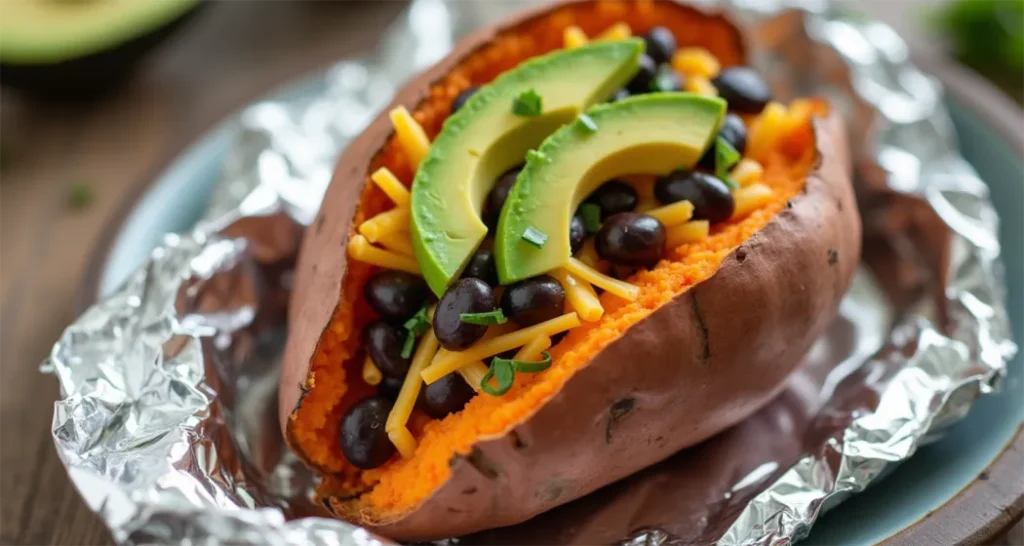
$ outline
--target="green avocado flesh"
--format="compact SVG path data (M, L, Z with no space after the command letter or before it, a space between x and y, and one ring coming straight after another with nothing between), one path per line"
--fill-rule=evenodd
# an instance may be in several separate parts
M12 65L34 65L53 64L105 50L157 29L174 20L197 5L197 0L95 0L83 1L61 0L3 0L0 4L0 62Z
M505 284L539 275L566 264L571 256L569 234L570 222L579 204L600 185L610 179L627 174L665 174L680 168L691 168L712 142L727 108L723 99L686 93L659 93L638 96L611 104L598 106L587 113L598 129L594 131L578 120L561 128L545 140L536 153L530 153L526 166L518 177L503 207L495 236L495 256L499 280ZM530 227L547 235L547 241L539 248L522 237Z
M430 288L440 297L452 280L456 279L489 230L480 218L483 202L499 176L507 170L523 162L527 151L539 145L549 135L592 105L606 99L630 80L637 70L638 60L644 49L643 40L631 39L617 42L598 42L570 50L562 50L530 60L505 73L478 91L454 114L448 118L417 171L411 190L411 235L417 261ZM542 98L542 114L534 116L518 116L512 110L515 99L531 89Z

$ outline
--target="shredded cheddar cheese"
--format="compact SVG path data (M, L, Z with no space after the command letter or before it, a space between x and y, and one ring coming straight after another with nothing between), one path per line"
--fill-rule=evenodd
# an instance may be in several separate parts
M604 309L596 293L590 284L578 278L562 268L558 268L549 273L559 281L566 293L566 297L571 307L584 322L596 322L604 315Z
M706 96L718 96L718 93L717 89L707 77L695 75L694 76L687 78L684 86L686 91Z
M742 187L748 186L752 184L760 182L763 178L764 174L764 169L755 159L744 158L734 167L730 173L730 177L738 184Z
M752 125L749 130L747 151L745 155L759 161L763 161L768 152L773 146L773 142L778 142L785 133L788 126L788 111L786 106L774 101L767 104L759 117Z
M380 236L377 242L386 249L405 256L414 257L414 251L411 242L411 237L409 232L404 231L400 232L396 231L391 231Z
M605 41L615 41L628 39L632 36L632 32L630 26L622 21L609 27L600 34L595 39Z
M570 258L566 268L569 272L583 280L608 292L629 301L635 301L639 296L639 287L623 281L605 275L574 258Z
M389 116L394 126L397 138L414 170L418 167L420 163L426 156L430 147L430 141L423 128L413 117L403 105L389 111Z
M718 59L707 50L700 47L685 47L676 51L671 60L671 64L674 69L689 78L696 76L708 79L716 77L720 71L721 67Z
M530 362L539 360L543 352L550 348L552 344L551 337L542 333L536 336L525 345L519 349L513 358L517 360Z
M418 264L414 258L375 247L363 236L358 234L353 236L348 245L348 257L362 262L386 268L410 272L418 275L421 274Z
M432 330L428 330L420 340L412 359L409 371L404 381L398 396L385 424L385 429L403 458L411 458L416 448L416 441L408 430L407 424L423 384L420 373L430 363L438 349L438 341Z
M579 27L573 24L572 26L566 27L563 32L563 40L565 48L570 49L576 48L587 44L589 40L585 32Z
M580 326L579 316L574 312L570 312L550 320L487 340L478 342L464 351L453 352L442 348L437 354L430 366L419 373L428 385L468 364L522 346L538 335L543 334L549 337L566 330Z
M702 241L708 237L710 230L710 223L706 220L694 220L668 229L666 235L666 248L674 248L684 244L692 243Z
M390 233L404 231L408 231L410 219L410 211L408 207L399 207L379 214L363 222L358 229L360 234L364 236L371 242L377 242L384 236Z
M758 183L738 189L734 192L735 208L730 220L736 220L744 217L774 200L774 195L772 189L766 185Z
M388 197L397 207L405 207L409 205L411 196L409 191L388 168L382 167L376 171L371 175L371 179Z
M488 371L488 367L481 361L477 361L460 367L457 371L468 384L477 392L482 392L481 385L484 377Z
M653 217L661 222L666 228L687 222L692 218L694 207L691 202L684 200L647 211L646 214Z
M368 354L365 358L362 370L362 379L369 385L374 386L379 385L383 378L382 374L378 367L374 363Z

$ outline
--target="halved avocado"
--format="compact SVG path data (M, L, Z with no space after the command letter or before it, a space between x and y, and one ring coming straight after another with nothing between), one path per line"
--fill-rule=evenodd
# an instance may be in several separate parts
M452 280L457 278L489 230L480 218L483 201L500 174L523 161L526 152L540 144L546 137L590 106L607 98L631 79L637 70L639 57L644 51L643 40L631 39L617 42L600 42L569 50L562 50L530 60L503 74L473 95L444 125L418 170L411 191L411 232L416 258L430 288L440 297ZM524 116L513 113L513 104L520 95L532 91L541 97L542 109L540 115Z
M4 0L0 5L0 80L7 85L50 96L69 97L94 93L117 82L128 73L138 59L178 28L199 5L198 0L99 0L77 1L39 0Z
M660 93L637 96L611 104L598 106L588 112L589 121L578 120L563 127L546 139L535 153L530 154L526 166L518 177L503 207L495 236L495 257L500 283L506 284L542 274L566 264L571 255L569 236L570 222L579 204L600 185L610 179L627 174L665 174L679 168L692 168L712 141L726 110L726 102L720 98L684 93ZM528 230L542 233L547 239L540 247L524 238Z

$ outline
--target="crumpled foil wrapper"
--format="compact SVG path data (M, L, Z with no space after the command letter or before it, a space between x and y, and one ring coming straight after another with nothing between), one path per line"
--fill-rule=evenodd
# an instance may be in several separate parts
M522 525L458 539L465 543L785 544L804 536L820 514L862 489L965 415L975 399L995 388L1016 348L1009 337L995 216L985 186L959 154L937 83L910 65L905 44L887 26L850 15L825 2L762 2L735 0L727 5L699 4L730 11L748 28L757 64L783 99L798 94L822 94L835 101L850 121L865 234L865 262L835 321L777 400L747 422L655 466ZM307 498L313 477L284 448L276 422L276 390L288 294L301 228L313 218L339 153L386 104L403 80L441 58L461 35L521 7L522 2L414 1L387 33L376 57L340 63L274 97L246 108L234 122L237 138L204 220L190 233L168 236L136 273L67 328L43 366L59 378L63 398L56 402L52 430L56 448L79 492L122 544L223 543L281 545L346 545L388 543L366 531L328 517Z

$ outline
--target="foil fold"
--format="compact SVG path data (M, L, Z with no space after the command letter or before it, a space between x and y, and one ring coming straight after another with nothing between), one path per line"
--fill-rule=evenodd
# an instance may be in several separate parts
M137 272L66 328L44 365L62 385L51 425L56 448L76 488L121 544L209 543L362 545L388 542L342 521L328 519L306 496L312 477L284 448L276 424L276 385L288 291L302 227L313 219L339 153L387 103L404 80L442 57L462 34L520 8L525 2L471 2L415 0L387 32L377 56L338 64L243 110L230 126L237 136L203 220L189 234L169 235ZM938 84L911 65L905 44L885 25L856 18L822 1L759 3L737 0L730 4L698 3L711 9L727 8L748 27L758 64L783 70L778 95L819 94L833 99L849 118L865 232L865 264L836 324L813 351L825 356L831 372L793 380L792 392L812 391L823 400L808 418L817 442L783 464L755 461L755 471L727 488L726 500L744 503L729 517L714 513L687 543L786 544L804 537L819 515L865 487L965 415L976 398L995 388L1016 348L1009 335L995 214L984 184L959 154ZM613 539L628 545L680 542L680 535L655 526ZM712 440L714 448L728 449L728 438ZM782 400L768 410L787 412Z

